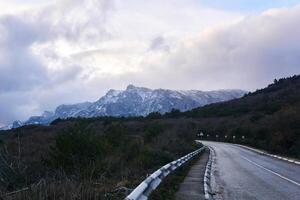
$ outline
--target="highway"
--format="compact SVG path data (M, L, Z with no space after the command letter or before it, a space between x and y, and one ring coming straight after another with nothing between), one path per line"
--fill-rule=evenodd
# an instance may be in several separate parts
M215 199L234 200L251 200L255 199L260 200L300 200L300 165L298 165L259 154L241 147L232 144L220 143L216 142L200 141L205 145L212 147L215 151L214 171L213 176L215 180L213 186L213 192L216 192Z

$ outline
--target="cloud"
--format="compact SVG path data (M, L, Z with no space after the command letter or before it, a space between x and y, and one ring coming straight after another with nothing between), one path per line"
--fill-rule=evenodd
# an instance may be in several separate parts
M169 53L159 57L153 56L144 61L143 64L148 67L148 74L141 78L150 86L152 82L156 82L155 87L162 85L165 87L176 88L214 89L223 88L238 88L252 90L263 87L272 82L274 78L282 77L300 73L300 29L297 25L300 19L300 6L289 9L283 9L269 10L259 15L248 16L236 23L224 26L220 26L205 30L200 33L178 43ZM151 79L155 76L155 80Z
M197 89L208 90L226 88L237 88L251 90L265 86L276 78L300 73L300 29L298 25L300 18L300 6L289 8L268 10L260 14L246 15L237 12L208 8L192 0L188 0L184 2L173 0L158 0L148 1L130 0L130 3L119 0L61 0L51 4L47 3L42 6L25 12L12 15L0 16L0 124L7 124L16 119L25 119L30 116L39 114L44 110L52 110L61 103L72 103L95 100L105 93L109 88L124 89L128 83L155 88L186 89Z
M80 70L78 66L72 63L66 63L66 59L57 54L58 53L50 49L57 47L56 42L61 39L67 41L69 40L81 42L87 44L103 39L105 34L104 25L106 16L106 12L110 4L108 0L98 1L92 0L86 1L85 8L82 8L81 1L73 1L65 0L61 2L44 8L33 13L26 13L16 16L10 15L0 18L0 27L1 31L0 42L0 50L2 54L0 61L0 91L14 91L27 89L31 89L35 87L54 82L58 83L73 77L74 78ZM42 47L37 50L44 55L36 55L32 48L39 45L40 43ZM56 66L54 71L53 67L55 65L64 65L60 67ZM49 65L52 58L52 70ZM47 58L48 63L44 62ZM42 45L48 42L48 45ZM65 65L71 65L70 67Z
M45 69L41 67L41 63L39 59L34 57L30 51L29 48L32 43L41 39L40 36L34 26L29 22L25 22L20 18L16 18L11 16L7 16L0 19L0 25L2 34L0 41L0 50L3 56L0 63L0 92L14 91L26 89L37 86L43 82L47 79Z
M35 9L12 15L4 15L0 16L0 54L0 122L4 124L16 119L24 119L30 115L35 114L48 107L52 103L46 103L42 96L48 96L42 91L50 91L56 88L68 85L70 81L74 81L80 79L85 66L80 66L61 53L57 49L64 48L60 43L77 46L83 46L102 41L108 36L104 27L107 13L110 9L112 1L104 0L97 1L93 0L86 0L84 6L81 5L82 1L74 1L64 0ZM56 99L60 95L59 92L53 91L53 95L57 94Z
M155 51L159 50L168 51L170 50L170 46L167 43L167 42L163 36L160 36L156 37L152 40L149 50Z

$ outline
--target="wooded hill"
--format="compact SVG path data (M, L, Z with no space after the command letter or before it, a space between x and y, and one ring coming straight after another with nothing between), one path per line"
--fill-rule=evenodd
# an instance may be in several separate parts
M208 124L202 123L203 130L211 134L211 136L219 135L219 140L223 140L231 142L243 142L256 147L270 151L274 153L283 154L300 158L300 75L276 80L266 88L248 94L241 98L221 103L213 104L187 112L178 114L180 117L195 118L205 121ZM242 136L244 136L245 140L241 140ZM236 140L234 141L233 136L236 136ZM224 138L227 134L227 139Z

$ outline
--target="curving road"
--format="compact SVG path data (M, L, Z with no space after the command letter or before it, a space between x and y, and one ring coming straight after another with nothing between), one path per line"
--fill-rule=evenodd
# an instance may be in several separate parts
M215 183L213 187L214 192L216 192L215 199L234 200L251 200L255 199L260 200L300 200L300 165L290 163L259 154L241 147L230 144L214 142L200 141L204 144L213 148L216 153L214 167L215 168L214 175Z

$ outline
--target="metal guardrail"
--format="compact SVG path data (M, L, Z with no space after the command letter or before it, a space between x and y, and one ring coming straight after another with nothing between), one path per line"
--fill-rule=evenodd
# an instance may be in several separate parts
M205 148L204 145L203 147L180 158L179 159L169 163L159 169L149 176L126 197L125 200L147 200L150 195L159 185L166 176L170 173L174 171L195 156L202 152Z

